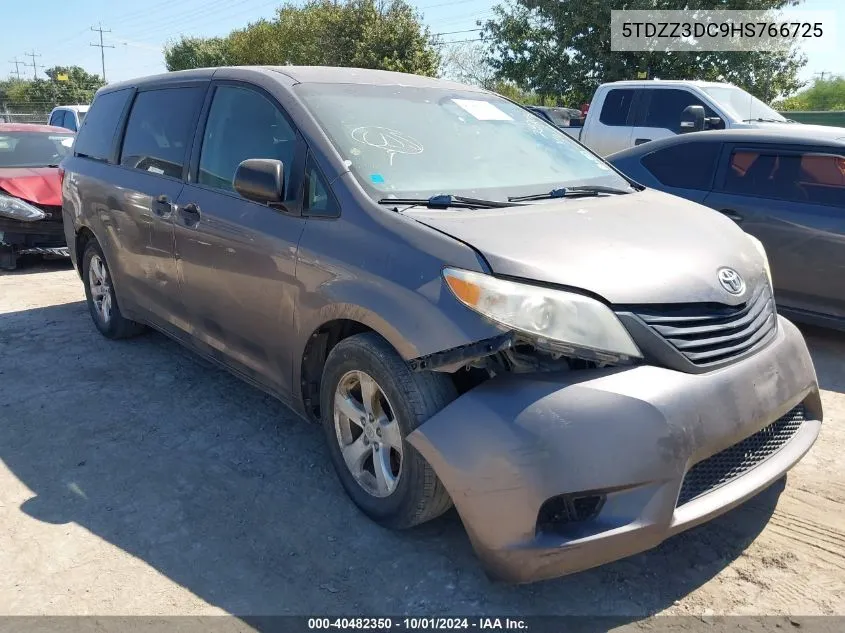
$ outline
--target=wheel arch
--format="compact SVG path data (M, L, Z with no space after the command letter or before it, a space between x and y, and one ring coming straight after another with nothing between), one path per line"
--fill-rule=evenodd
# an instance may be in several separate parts
M302 405L305 413L310 420L317 422L320 418L320 390L324 365L332 349L341 341L357 334L372 332L384 338L400 356L406 357L411 348L401 337L397 331L385 323L381 323L359 307L354 307L341 316L336 316L322 322L319 326L312 328L302 352L297 370Z

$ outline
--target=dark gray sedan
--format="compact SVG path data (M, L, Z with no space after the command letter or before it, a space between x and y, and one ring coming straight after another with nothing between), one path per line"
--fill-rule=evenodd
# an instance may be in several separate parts
M676 136L631 148L608 157L612 164L638 182L711 207L735 221L746 231L762 240L769 257L778 307L782 313L805 322L845 329L845 213L845 128L796 125L790 129L774 131L760 130L712 131Z

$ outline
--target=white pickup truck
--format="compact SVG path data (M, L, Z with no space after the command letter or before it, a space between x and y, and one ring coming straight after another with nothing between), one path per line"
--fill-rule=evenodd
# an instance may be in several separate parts
M795 124L752 95L731 84L697 81L639 80L601 84L595 93L582 127L560 128L599 154L605 156L632 146L680 133L704 129L751 128Z

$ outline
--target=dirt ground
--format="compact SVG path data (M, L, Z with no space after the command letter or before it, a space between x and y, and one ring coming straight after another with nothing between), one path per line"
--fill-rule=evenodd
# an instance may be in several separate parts
M405 534L386 531L369 522L349 503L331 470L319 429L290 415L280 403L198 359L157 333L117 343L101 338L89 320L81 282L65 262L28 264L0 281L0 614L426 614L614 614L637 620L649 614L845 614L845 335L806 329L823 391L826 421L817 444L788 477L735 511L641 555L562 579L518 587L492 583L483 574L455 512Z

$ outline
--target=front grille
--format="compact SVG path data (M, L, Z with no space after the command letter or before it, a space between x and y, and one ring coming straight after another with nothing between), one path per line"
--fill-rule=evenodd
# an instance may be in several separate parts
M680 506L733 480L749 471L775 453L788 442L800 427L805 418L805 409L803 404L799 404L785 415L756 433L718 453L695 464L686 472L676 506Z
M768 341L775 331L777 326L775 307L768 284L761 284L753 296L744 304L734 307L711 304L682 305L663 310L645 309L634 313L655 332L667 341L688 360L698 366L706 366L723 362L739 356Z

